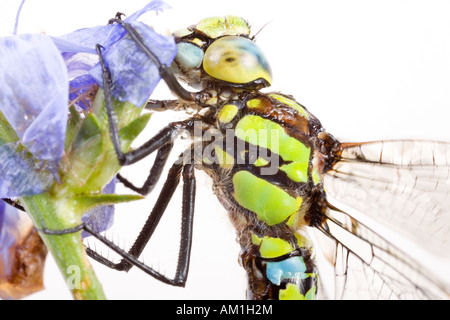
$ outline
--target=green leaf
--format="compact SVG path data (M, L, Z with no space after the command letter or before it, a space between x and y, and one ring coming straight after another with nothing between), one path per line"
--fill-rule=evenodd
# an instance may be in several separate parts
M61 181L55 182L51 190L47 193L26 197L20 199L38 229L46 228L52 230L65 230L81 224L82 215L87 211L97 206L114 204L143 199L138 195L101 194L101 190L116 175L120 168L109 132L109 124L102 90L99 90L92 106L92 110L85 114L84 118L80 117L74 108L70 108L71 116L68 125L65 144L65 152L61 162L59 173ZM73 295L77 299L105 299L101 285L95 275L87 257L79 232L69 234L59 235L40 234L42 238L54 257L62 274L68 283ZM132 142L145 127L149 120L150 114L141 115L142 109L137 108L129 103L114 102L114 110L117 118L122 150L129 151ZM9 132L9 124L3 126L4 117L0 116L0 138L16 140L15 131ZM80 270L80 286L75 288L70 287L71 275L70 270Z
M4 116L2 112L0 112L0 145L2 145L5 143L14 142L19 140L19 139L16 133Z
M65 144L65 148L63 149L67 150L71 144L82 123L82 119L80 115L73 105L72 104L69 108L70 117L69 118L66 131Z
M120 130L119 134L122 142L122 144L129 145L141 132L146 126L149 120L150 120L151 114L147 113L142 115L133 121L128 125Z
M69 187L73 193L83 193L89 191L90 187L86 188L87 181L89 180L102 156L103 152L103 135L100 127L95 115L89 113L86 116L79 128L78 132L69 148L66 152L66 156L63 158L60 171L64 188Z
M92 195L82 195L74 196L72 199L74 203L74 207L77 212L83 213L98 206L105 205L110 205L139 200L143 199L144 197L139 195L107 194L96 194Z
M98 193L116 175L120 168L109 131L109 123L105 104L103 91L99 90L93 103L91 112L87 114L85 118L80 120L75 116L71 117L71 123L70 136L65 137L71 142L66 144L66 155L62 162L60 173L64 185L55 185L53 192L60 192L77 194ZM121 147L124 152L129 150L132 142L145 127L149 120L150 114L140 115L143 110L127 102L120 102L113 99L114 112L118 121L117 125L121 139Z

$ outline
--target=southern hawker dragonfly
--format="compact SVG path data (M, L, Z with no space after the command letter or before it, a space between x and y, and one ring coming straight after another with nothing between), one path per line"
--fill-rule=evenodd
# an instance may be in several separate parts
M266 53L274 74L273 86L267 90L293 94L295 98L317 116L326 129L341 141L363 141L406 138L417 139L450 140L446 128L449 76L445 56L448 52L447 31L442 8L429 7L424 4L409 7L406 16L402 7L392 3L371 8L338 6L331 3L326 7L318 7L300 2L294 8L291 3L277 7L267 4L268 18L260 14L254 19L254 11L239 4L231 7L230 12L247 18L251 21L254 33L272 18L276 20L263 28L256 38L258 44ZM401 181L405 175L395 169L375 175L375 169L362 170L366 173L374 173L364 180L371 183L366 193L359 176L350 180L357 192L351 193L348 185L325 184L325 188L349 204L345 209L370 228L379 230L372 220L364 220L364 214L375 215L379 212L387 213L382 219L391 219L388 208L413 217L393 222L394 229L403 229L410 234L419 236L423 250L416 259L430 261L427 252L435 250L440 257L440 247L449 237L438 238L434 236L449 226L446 214L438 223L434 218L423 235L419 235L417 228L425 225L427 218L418 209L425 196L414 192L432 190L443 211L450 203L448 197L449 181L448 146L436 144L420 144L411 142L401 147L405 152L392 158L396 160L440 165L431 174L442 172L440 183L417 180L417 174L408 168L405 172L413 186L413 190L378 180ZM220 222L206 226L208 234L200 235L196 228L189 278L186 289L168 288L170 298L189 296L189 286L198 293L194 297L205 298L205 292L210 292L212 283L218 298L243 298L246 284L245 276L236 263L238 252L231 229L227 227L231 234L226 241L222 232L227 216L223 213ZM416 277L414 281L437 282L439 288L448 293L448 278L440 272L436 275L420 269L419 275L409 269L416 269L409 259L399 255L400 259L395 261L390 257L380 256L381 261L392 262L394 271L388 271L382 262L374 267L380 274L386 272L388 278L397 278L397 271L408 278ZM362 296L354 286L345 287L345 295L367 298L388 298L392 296L382 288L390 282L376 277L366 268L359 268L360 260L350 253L348 261L357 282L368 281L375 291L362 287ZM163 289L150 279L143 279L143 274L136 270L123 277L131 295L144 290L149 296L153 290L158 292L156 297L161 298ZM219 203L209 204L202 209L203 200L197 199L196 221L210 219L211 213L222 210ZM398 203L389 198L373 211L373 205L380 205L380 196L375 191L381 182L382 192L388 187L401 196ZM201 18L217 13L206 12L203 5L201 10L195 7L195 20L191 14L187 22L185 8L181 26L190 25ZM352 223L349 228L354 231L359 230L378 246L388 245L368 231L359 223ZM367 256L367 244L360 245L355 239L346 239L355 252L362 250L360 256L366 263L372 259ZM212 256L225 257L237 266L220 271L217 266L223 263L211 263ZM391 144L386 143L384 149L376 149L370 161L376 163L382 153L388 158ZM109 292L117 291L118 275L114 273L115 281L102 281ZM403 246L396 234L397 230L387 235L395 246ZM177 224L163 221L172 227L165 234L178 232ZM235 252L229 256L222 252L234 245ZM214 196L211 191L196 193L207 198ZM406 19L401 26L397 25L398 15ZM183 11L183 4L173 4L175 10ZM128 204L123 211L136 211ZM424 153L435 151L434 156L427 157ZM437 207L433 206L424 210L433 212ZM211 268L210 281L205 272ZM434 288L429 298L436 297ZM134 274L139 278L132 285ZM266 7L258 1L258 8ZM339 257L348 257L344 251ZM288 14L285 7L293 8ZM320 285L326 287L328 279ZM236 291L228 293L226 287ZM346 260L336 260L342 265ZM221 16L228 12L217 12ZM170 113L171 122L175 115ZM403 284L395 284L396 289ZM229 280L236 278L236 283ZM352 194L350 199L344 197Z

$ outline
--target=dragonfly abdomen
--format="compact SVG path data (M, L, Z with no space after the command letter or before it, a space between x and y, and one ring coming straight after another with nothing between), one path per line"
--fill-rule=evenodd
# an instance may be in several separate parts
M245 235L241 234L240 240L242 248L240 260L248 275L249 285L247 293L248 298L259 300L265 299L288 300L312 300L316 298L317 291L318 275L316 268L314 264L309 240L299 234L291 235L291 241L286 240L279 237L263 236L258 236L254 231L248 231Z

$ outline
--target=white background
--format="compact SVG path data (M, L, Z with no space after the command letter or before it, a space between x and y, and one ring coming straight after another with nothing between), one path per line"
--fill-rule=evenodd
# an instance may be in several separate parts
M149 23L166 32L194 24L203 17L231 14L242 16L250 22L255 33L268 23L257 37L257 42L268 58L274 75L273 90L291 94L321 120L324 127L341 141L360 141L404 138L450 140L450 131L448 124L450 117L450 1L400 0L379 1L286 1L245 1L167 0L173 8L155 19L150 18ZM189 279L186 288L174 288L160 283L138 270L132 270L127 274L109 270L95 263L94 267L103 284L107 297L114 299L236 299L245 298L245 276L237 262L239 250L225 211L214 198L208 180L199 172L193 249ZM130 14L146 4L148 0L122 1L94 1L28 0L23 9L18 33L41 32L57 36L80 28L104 24L119 11ZM31 296L31 299L71 299L70 295L53 261L49 257L45 275L46 290ZM0 36L12 32L19 0L1 0ZM163 217L160 230L161 240L155 240L156 247L164 248L165 239L177 236L179 227L168 219L178 213L178 203L170 205L167 219ZM135 204L120 207L115 224L136 223L139 229L138 215L150 211L151 201L142 208ZM184 115L159 115L151 118L149 131L162 128L162 123ZM127 177L135 181L142 181L148 169L145 165L139 170L126 170ZM163 264L169 251L176 258L176 250L163 249L150 263L156 266ZM113 237L121 244L129 236L115 233ZM170 264L161 266L161 270L170 269ZM152 134L146 132L143 141Z

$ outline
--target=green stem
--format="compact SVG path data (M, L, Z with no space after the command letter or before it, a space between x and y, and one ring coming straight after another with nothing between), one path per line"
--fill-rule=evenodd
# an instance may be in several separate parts
M84 246L81 240L81 232L62 235L49 235L40 233L41 237L54 258L69 288L72 292L74 298L78 300L91 300L106 299L103 289L92 268L87 257ZM75 212L74 207L60 198L57 198L48 193L33 196L29 196L21 198L23 204L34 221L35 225L38 229L45 228L53 230L61 230L73 227L81 223L80 215Z

